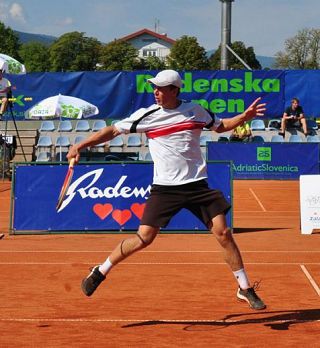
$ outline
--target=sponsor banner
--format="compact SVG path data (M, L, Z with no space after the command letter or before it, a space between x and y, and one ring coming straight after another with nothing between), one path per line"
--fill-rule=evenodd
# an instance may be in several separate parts
M229 71L180 71L183 82L180 98L198 103L222 118L230 117L243 111L255 98L260 97L267 103L265 118L281 117L286 107L290 105L291 98L298 96L303 107L306 117L320 116L320 110L318 106L318 96L320 92L319 80L320 76L319 70L263 70L249 71L243 70ZM61 94L81 98L98 107L101 112L94 118L110 118L121 119L128 116L139 108L148 106L154 102L153 91L151 85L146 80L156 75L158 71L108 72L97 71L93 72L63 72L28 73L24 75L7 75L12 85L15 100L13 111L16 120L23 120L25 112L37 103L46 98ZM11 117L10 112L6 112L6 117Z
M75 167L74 175L65 200L57 213L56 208L57 200L67 169L67 165L15 165L13 233L23 231L40 231L44 232L55 231L106 231L137 230L142 216L146 200L150 192L153 174L153 163L147 163L110 163L108 164L92 164L88 165L80 164ZM231 185L232 179L231 166L230 162L208 163L209 186L221 190L228 201L232 204L232 190ZM164 231L201 230L206 230L205 226L187 210L183 209L171 221ZM230 211L227 216L228 225L232 228L232 212Z
M285 95L285 107L291 106L291 99L295 97L299 98L301 106L303 107L305 117L313 118L313 115L318 117L320 116L320 112L318 107L320 90L320 69L315 69L311 70L289 70L285 72L285 89L284 87Z
M320 230L320 175L301 175L300 178L300 205L301 227L301 234L310 234L314 231L315 232Z
M268 104L268 108L266 112L266 116L282 115L283 111L284 83L284 72L279 70L275 71L247 71L243 70L231 71L222 71L186 71L180 73L182 78L183 84L181 91L181 98L201 105L221 118L230 117L243 112L257 97L262 97L264 101ZM151 73L136 72L136 95L143 95L153 92L152 86L145 81L155 75ZM153 97L148 99L153 102ZM149 101L146 105L150 105Z
M94 118L109 118L120 119L128 116L139 108L148 106L154 103L153 89L146 79L156 76L157 71L109 72L83 72L31 73L23 75L9 75L8 78L12 84L15 98L13 112L16 120L24 120L26 111L42 100L60 94L80 98L98 107L100 113ZM277 70L266 70L248 71L244 70L230 71L180 71L183 82L181 93L182 99L200 104L221 118L226 118L243 112L257 97L261 97L268 105L265 117L281 116L284 110L285 82L285 71ZM320 110L310 114L307 106L302 99L302 104L306 110L306 115L316 115ZM11 117L10 111L5 116ZM301 90L296 90L298 96ZM309 90L313 93L313 89Z
M227 160L233 162L233 175L235 179L299 179L299 175L310 174L319 174L319 144L315 143L244 143L232 142L228 143L220 142L207 142L207 156L208 160Z

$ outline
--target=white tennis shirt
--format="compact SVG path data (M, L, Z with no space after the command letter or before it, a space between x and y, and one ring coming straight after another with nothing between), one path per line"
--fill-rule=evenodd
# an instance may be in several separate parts
M221 124L221 120L216 118L201 106L197 104L183 101L176 109L166 109L156 104L138 110L129 117L114 124L120 133L145 133L149 140L149 147L150 153L154 162L154 170L153 183L160 185L180 185L197 181L207 178L206 162L202 154L200 146L200 136L203 128L211 129L215 129Z

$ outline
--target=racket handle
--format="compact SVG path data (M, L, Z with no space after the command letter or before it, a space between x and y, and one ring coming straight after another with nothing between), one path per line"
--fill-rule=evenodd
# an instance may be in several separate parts
M75 158L72 158L69 163L69 168L73 168L75 164Z

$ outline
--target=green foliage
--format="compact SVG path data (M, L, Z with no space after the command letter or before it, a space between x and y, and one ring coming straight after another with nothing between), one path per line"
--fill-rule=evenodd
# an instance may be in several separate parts
M172 47L170 54L168 57L168 67L173 69L180 70L204 70L209 68L209 65L205 49L199 45L196 38L185 35L178 39Z
M161 70L166 69L166 65L165 62L158 57L154 56L150 56L145 59L141 60L143 61L143 65L141 68L141 69L150 70Z
M1 22L0 23L0 53L2 53L10 56L18 60L20 60L19 51L20 44L19 43L19 39L17 35L15 34L11 28L7 27Z
M259 62L256 58L253 47L246 47L244 43L240 41L236 41L229 45L235 53L252 69L261 69L261 66ZM214 70L219 70L221 66L221 44L215 52L209 59L210 64L210 68ZM229 60L228 68L229 70L246 69L246 68L230 51L228 54L228 62Z
M84 36L84 33L76 32L69 32L71 33L64 34L51 45L49 50L50 54L51 71L88 71L95 70L98 60L101 44L97 39Z
M38 42L30 42L22 45L19 52L22 60L26 68L27 72L42 72L49 71L50 69L49 52L49 48L43 44Z
M107 44L102 47L101 52L99 64L100 64L99 70L115 71L118 70L131 71L136 69L140 67L141 63L138 58L138 52L132 45L127 42L119 40L115 40Z
M276 60L274 64L276 68L285 69L319 69L320 65L320 29L302 29L292 38L287 39L285 42L285 51L280 51L276 53Z

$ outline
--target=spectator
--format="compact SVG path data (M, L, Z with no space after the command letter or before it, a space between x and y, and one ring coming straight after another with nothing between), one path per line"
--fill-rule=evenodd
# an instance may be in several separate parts
M3 77L3 72L4 72L1 68L0 70L0 99L1 103L0 108L0 121L2 118L3 114L6 110L8 105L9 100L8 97L8 93L10 92L11 86L10 81Z
M281 122L281 130L279 133L279 135L285 136L285 131L287 126L292 127L296 124L298 123L301 128L302 125L303 132L306 137L308 135L306 119L305 119L302 106L298 104L300 103L298 98L293 98L291 101L291 106L287 107L283 115Z
M250 127L250 124L246 121L245 121L237 127L233 129L233 130L229 139L231 141L245 142L249 142L252 141L252 135L253 137L252 131Z

